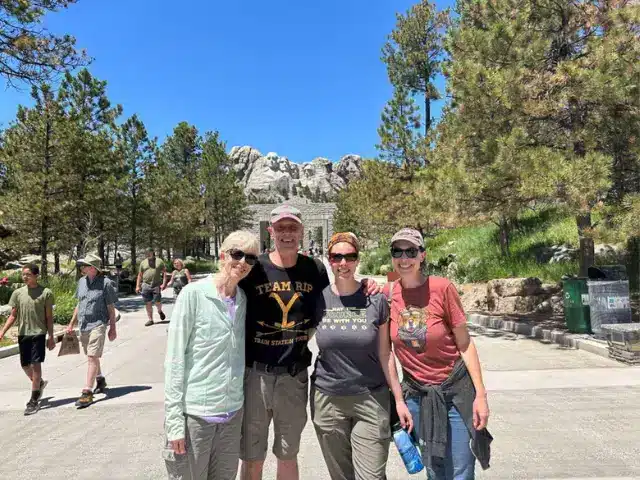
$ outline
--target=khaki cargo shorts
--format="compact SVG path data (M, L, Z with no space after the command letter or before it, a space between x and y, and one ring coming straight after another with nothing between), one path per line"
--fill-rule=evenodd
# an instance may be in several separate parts
M80 337L81 344L86 355L99 358L102 356L106 335L106 325L102 325L98 326L89 331L81 332Z
M301 435L307 421L307 404L309 392L308 372L306 368L295 376L286 373L277 375L258 371L247 367L244 378L244 386L245 398L240 457L244 461L261 461L265 460L268 448L269 426L273 418L274 430L274 442L272 451L277 458L283 460L295 459L299 451Z

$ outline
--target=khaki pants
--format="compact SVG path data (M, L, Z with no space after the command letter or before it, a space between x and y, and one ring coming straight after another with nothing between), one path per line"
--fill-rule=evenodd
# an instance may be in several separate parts
M95 327L89 331L80 332L80 340L86 355L98 358L102 357L105 341L107 328L105 324Z
M169 480L232 480L236 478L239 460L240 436L243 412L239 411L229 422L217 424L207 422L201 418L192 416L186 416L186 455L176 455L167 443L163 452Z
M311 413L312 419L325 461L332 480L384 480L391 436L389 421L389 407L390 395L388 389L384 388L372 393L353 396L330 396L312 388Z
M245 412L242 430L241 459L245 461L263 461L267 455L269 427L272 419L274 424L274 438L273 453L278 459L287 460L296 458L299 451L301 434L307 421L308 383L308 373L306 369L294 376L287 373L276 375L257 371L248 367L245 372L245 399L244 408Z

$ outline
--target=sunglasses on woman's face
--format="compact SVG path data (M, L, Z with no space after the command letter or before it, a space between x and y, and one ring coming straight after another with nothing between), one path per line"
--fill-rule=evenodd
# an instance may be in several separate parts
M400 258L405 254L407 258L413 259L417 257L420 251L418 248L412 247L406 249L402 249L394 247L395 248L391 248L391 256L396 259Z
M330 254L329 257L330 262L335 263L340 263L343 259L347 262L353 262L357 260L358 258L358 253L352 252L354 253L350 253L344 254L338 253L334 254Z
M257 263L258 259L257 255L251 254L246 253L241 250L237 249L233 249L227 252L233 260L238 261L242 260L243 257L246 263L251 266L255 265Z

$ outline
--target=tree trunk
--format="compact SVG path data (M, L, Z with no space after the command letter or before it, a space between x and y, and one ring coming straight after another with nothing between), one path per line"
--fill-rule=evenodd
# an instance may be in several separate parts
M510 224L509 219L503 217L500 219L499 228L499 238L501 251L501 255L505 257L510 256Z
M102 221L100 221L97 226L98 232L98 255L102 261L103 265L106 264L105 257L105 244L104 225Z
M52 121L49 117L49 111L47 107L46 112L46 125L44 151L44 160L43 199L45 206L49 201L49 194L48 190L50 171L52 166L51 149ZM47 257L48 253L49 219L46 213L42 217L41 221L40 238L40 244L41 264L40 273L43 279L46 279L48 275L48 261Z
M116 259L118 252L118 236L116 235L114 239L114 264L116 263Z
M40 251L41 257L40 274L43 279L46 279L48 275L48 261L47 257L48 253L47 249L48 247L48 218L45 214L41 220L40 239Z
M60 272L60 255L58 251L55 251L54 254L54 273L59 274Z
M217 223L214 227L214 255L216 260L219 260L219 252L218 233L218 228Z
M425 137L427 136L431 126L431 106L430 102L431 102L430 98L425 94Z
M591 211L576 216L576 222L580 241L579 254L579 273L581 277L587 277L588 268L594 264L595 254L593 239L586 236L592 226L591 221Z

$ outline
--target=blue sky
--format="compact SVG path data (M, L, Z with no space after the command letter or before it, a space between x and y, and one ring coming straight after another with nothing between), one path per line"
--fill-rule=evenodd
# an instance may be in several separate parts
M124 117L138 113L152 136L164 139L178 122L185 121L196 125L200 131L219 130L228 147L236 145L252 145L264 154L273 151L302 163L320 155L336 161L343 155L353 153L371 157L376 155L377 129L382 109L392 92L379 54L387 35L395 26L395 11L405 11L415 2L410 0L325 0L321 2L238 0L223 2L208 0L186 0L179 2L164 0L81 0L67 10L47 17L46 24L55 33L71 33L95 60L89 67L93 75L108 82L109 99L124 106ZM22 92L0 89L0 126L6 126L14 118L17 105L31 103L26 87ZM439 0L438 8L452 5L452 0ZM434 117L438 115L441 105L435 105Z

